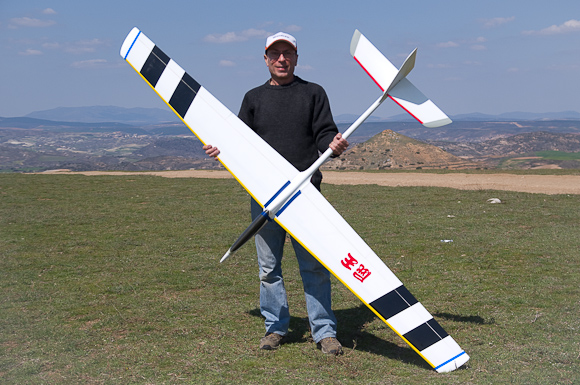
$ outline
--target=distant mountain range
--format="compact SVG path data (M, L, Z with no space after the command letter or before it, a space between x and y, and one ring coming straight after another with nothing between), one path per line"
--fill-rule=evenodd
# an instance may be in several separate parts
M179 122L179 119L172 111L158 108L127 108L111 106L92 106L88 107L62 107L41 111L32 112L24 117L65 122L72 122L93 123L112 122L136 125L147 125L171 122Z
M129 109L114 107L87 107L71 109L57 109L30 114L26 117L0 118L0 172L27 172L53 169L90 170L169 170L194 168L203 169L220 167L220 163L208 158L201 148L201 144L184 124L175 118L172 112L159 109ZM572 111L556 114L533 114L515 113L496 116L473 114L458 116L453 123L436 129L424 127L414 120L403 121L406 116L389 120L372 119L361 126L349 139L352 148L336 161L327 165L336 169L358 169L471 168L475 167L522 168L580 168L580 115ZM350 124L346 115L344 124L337 118L339 130L343 132Z
M403 119L381 120L374 118L364 123L349 139L349 143L358 143L366 141L378 133L388 129L415 139L427 141L476 142L510 136L527 132L580 133L580 118L574 119L576 112L564 112L557 114L536 114L516 113L493 116L481 114L473 114L457 116L452 124L435 129L424 127L414 120L403 121ZM179 120L167 120L173 117L173 113L159 109L127 109L116 107L84 107L71 109L57 109L34 113L26 117L4 118L0 117L0 129L12 136L21 131L18 137L26 131L40 131L48 133L121 133L133 135L174 136L193 136L190 130ZM337 119L338 128L342 133L351 124ZM138 115L142 114L143 123L139 124ZM102 122L77 121L84 120L102 120ZM58 120L39 118L43 116L51 117Z
M127 108L111 106L91 106L89 107L62 107L41 111L32 112L24 117L62 122L97 123L109 122L114 123L120 123L138 126L180 122L176 115L168 109L152 108ZM575 111L563 111L561 112L542 113L524 112L513 112L494 115L478 113L462 114L451 116L452 121L509 121L514 120L521 121L534 120L580 120L580 113ZM415 121L409 114L401 114L395 116L384 118L372 116L368 118L366 122L400 122ZM335 116L336 123L351 123L357 119L359 115L349 114L343 114Z
M134 134L149 134L138 126L122 123L115 122L93 123L79 122L75 121L73 122L33 118L29 117L18 117L4 118L0 117L0 128L26 129L33 130L42 130L54 132L124 132Z

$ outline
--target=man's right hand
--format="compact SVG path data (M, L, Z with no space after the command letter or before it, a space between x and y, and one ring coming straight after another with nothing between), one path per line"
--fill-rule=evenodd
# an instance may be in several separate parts
M220 150L216 147L211 146L213 145L204 145L202 148L209 157L217 158L220 153Z

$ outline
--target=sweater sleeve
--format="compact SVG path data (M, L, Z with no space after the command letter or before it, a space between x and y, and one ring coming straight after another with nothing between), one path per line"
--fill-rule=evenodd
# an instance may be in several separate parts
M326 93L322 87L318 86L318 92L315 93L312 128L317 147L321 153L322 152L326 151L335 136L339 132L335 123L331 112L329 100Z
M253 111L250 105L248 93L246 93L242 101L242 102L239 113L238 114L238 118L244 122L245 124L251 128L253 127Z

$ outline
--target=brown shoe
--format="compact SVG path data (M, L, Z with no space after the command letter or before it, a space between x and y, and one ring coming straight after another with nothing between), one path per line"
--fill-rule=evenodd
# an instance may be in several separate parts
M265 350L273 350L277 349L280 345L283 338L284 337L276 333L268 333L263 337L261 338L260 343L260 349Z
M331 354L336 356L344 354L343 353L342 346L339 341L335 338L331 337L329 337L322 339L317 345L317 347L325 354Z

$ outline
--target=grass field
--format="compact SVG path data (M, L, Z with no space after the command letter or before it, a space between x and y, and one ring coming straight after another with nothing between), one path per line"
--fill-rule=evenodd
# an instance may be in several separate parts
M506 158L500 161L497 167L499 169L508 169L510 170L520 168L524 169L524 172L528 172L530 168L529 162L535 160L552 161L557 162L558 167L575 172L580 168L580 153L576 152L568 152L547 150L545 151L538 151L527 155L519 155Z
M558 151L538 151L540 152L536 152L536 155L543 158L547 159L560 160L580 160L580 153L575 152L573 153Z
M306 383L385 384L572 384L580 382L580 196L531 194L499 191L462 191L443 188L356 186L322 186L328 199L472 358L465 368L448 374L437 374L393 332L334 278L333 299L345 356L325 357L308 338L303 291L290 246L284 264L292 318L288 343L276 352L261 352L257 347L264 326L258 310L258 278L253 246L249 245L221 266L218 260L249 222L249 196L232 180L172 179L148 176L105 176L0 174L0 384L132 384L246 383L301 384ZM487 198L498 197L504 204L488 204Z

